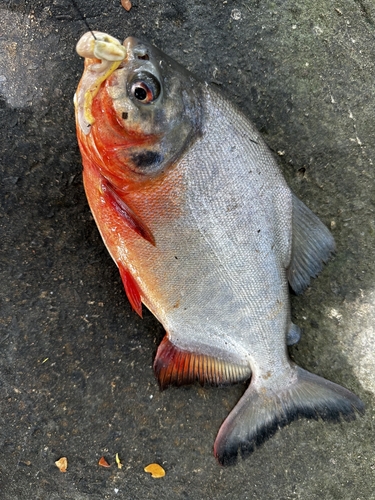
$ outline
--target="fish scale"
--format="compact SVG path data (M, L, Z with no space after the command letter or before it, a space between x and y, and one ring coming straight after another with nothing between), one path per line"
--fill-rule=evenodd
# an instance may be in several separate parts
M192 383L219 385L250 380L246 391L220 427L214 446L214 454L222 465L236 462L239 453L245 458L280 428L301 417L336 421L353 419L365 409L362 401L347 389L306 371L289 360L286 346L298 340L300 330L291 321L288 285L297 293L302 293L335 251L334 239L322 222L289 189L273 156L250 121L226 98L204 83L156 48L130 36L122 43L106 34L95 32L95 41L88 32L78 43L77 52L85 58L85 69L75 97L77 136L82 155L84 185L90 207L104 242L118 267L132 308L142 315L142 302L159 320L167 331L155 357L154 370L161 388Z
M273 310L277 301L287 301L284 271L276 262L278 258L283 261L288 260L284 255L290 255L290 238L279 230L279 240L285 241L285 250L276 243L274 236L272 211L272 191L268 190L260 198L259 193L266 182L255 172L256 183L252 181L254 176L249 173L249 166L232 157L228 161L223 154L229 145L223 143L224 152L219 148L215 150L212 146L219 143L217 136L226 137L235 110L227 104L218 126L214 126L210 119L210 107L206 112L208 117L204 133L204 140L196 141L184 162L190 166L186 175L190 184L187 190L188 202L193 218L193 224L203 236L213 254L209 264L217 273L218 289L224 293L229 286L233 292L233 303L237 299L238 307L228 302L225 297L217 302L216 309L225 308L226 316L231 316L231 336L235 337L237 333L243 338L245 329L254 333L260 320L268 311ZM235 144L237 151L241 151L243 156L250 152L255 156L254 148L260 150L263 144L246 143L230 138L230 144ZM285 209L291 202L291 194L285 185L282 201L276 208L285 214L284 233L287 233L288 213ZM229 217L223 199L227 196L236 201L237 207L234 221ZM223 314L216 318L211 318L211 324L217 320L223 332L218 335L223 337L228 330L228 326L223 324ZM275 165L270 165L268 179L278 176L281 181L283 180ZM228 171L236 171L235 182L229 182ZM233 317L226 309L232 307L240 317ZM262 155L257 151L258 160L257 169L261 167ZM257 197L260 207L251 203L251 199ZM284 339L286 334L285 327L280 329ZM239 320L242 315L246 311L245 322ZM210 162L201 161L197 158L209 158ZM211 98L210 106L221 105L212 102L215 98ZM208 254L202 247L200 254ZM270 206L271 210L264 210L265 205ZM277 251L271 250L273 245Z

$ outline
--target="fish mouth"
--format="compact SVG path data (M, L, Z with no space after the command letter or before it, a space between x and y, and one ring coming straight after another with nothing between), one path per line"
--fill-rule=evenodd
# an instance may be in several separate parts
M90 133L93 124L95 120L92 111L92 104L101 86L115 72L121 69L127 71L137 70L143 68L152 72L156 69L151 60L151 47L135 37L130 36L126 38L122 44L119 40L105 33L94 31L96 32L88 32L81 37L76 47L77 52L80 56L85 58L85 71L74 99L74 103L77 111L78 123L82 132L86 135Z
M77 92L74 97L74 103L76 110L78 124L84 135L88 135L95 120L91 110L93 101L99 90L102 84L119 66L126 57L126 48L115 38L105 33L95 31L85 33L78 42L76 46L76 51L80 56L85 58L85 70L78 88Z

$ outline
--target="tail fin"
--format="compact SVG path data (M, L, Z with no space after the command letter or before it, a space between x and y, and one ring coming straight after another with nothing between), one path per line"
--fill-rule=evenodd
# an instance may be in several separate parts
M297 378L277 394L268 388L255 388L255 384L250 384L243 396L222 425L217 436L214 447L215 456L222 465L231 465L236 462L239 451L243 458L249 455L258 447L271 437L281 428L301 417L317 420L319 417L327 421L354 420L356 416L356 411L361 414L364 412L364 405L360 399L348 390L340 386L311 373L299 367L295 367Z

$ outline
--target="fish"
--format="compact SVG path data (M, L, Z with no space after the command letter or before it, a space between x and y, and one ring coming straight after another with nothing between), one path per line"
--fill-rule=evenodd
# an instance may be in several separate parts
M103 240L119 270L127 296L134 311L142 317L142 305L146 306L165 328L165 335L157 350L153 368L161 389L195 383L218 386L242 382L248 384L243 395L221 425L214 444L214 454L221 465L230 465L252 453L278 430L299 418L351 421L364 412L364 403L349 390L303 369L290 359L287 346L298 341L301 329L291 321L290 288L297 294L302 293L335 251L334 238L324 224L289 188L272 153L251 121L223 94L191 73L157 48L134 37L127 37L123 43L106 33L95 31L84 34L77 44L77 52L84 60L84 70L74 98L78 142L82 158L84 187L90 208Z

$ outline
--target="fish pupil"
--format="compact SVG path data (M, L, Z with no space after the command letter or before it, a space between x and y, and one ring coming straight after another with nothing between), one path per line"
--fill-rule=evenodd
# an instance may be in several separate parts
M139 100L144 101L147 97L147 92L144 88L140 87L136 87L134 91L134 96Z

